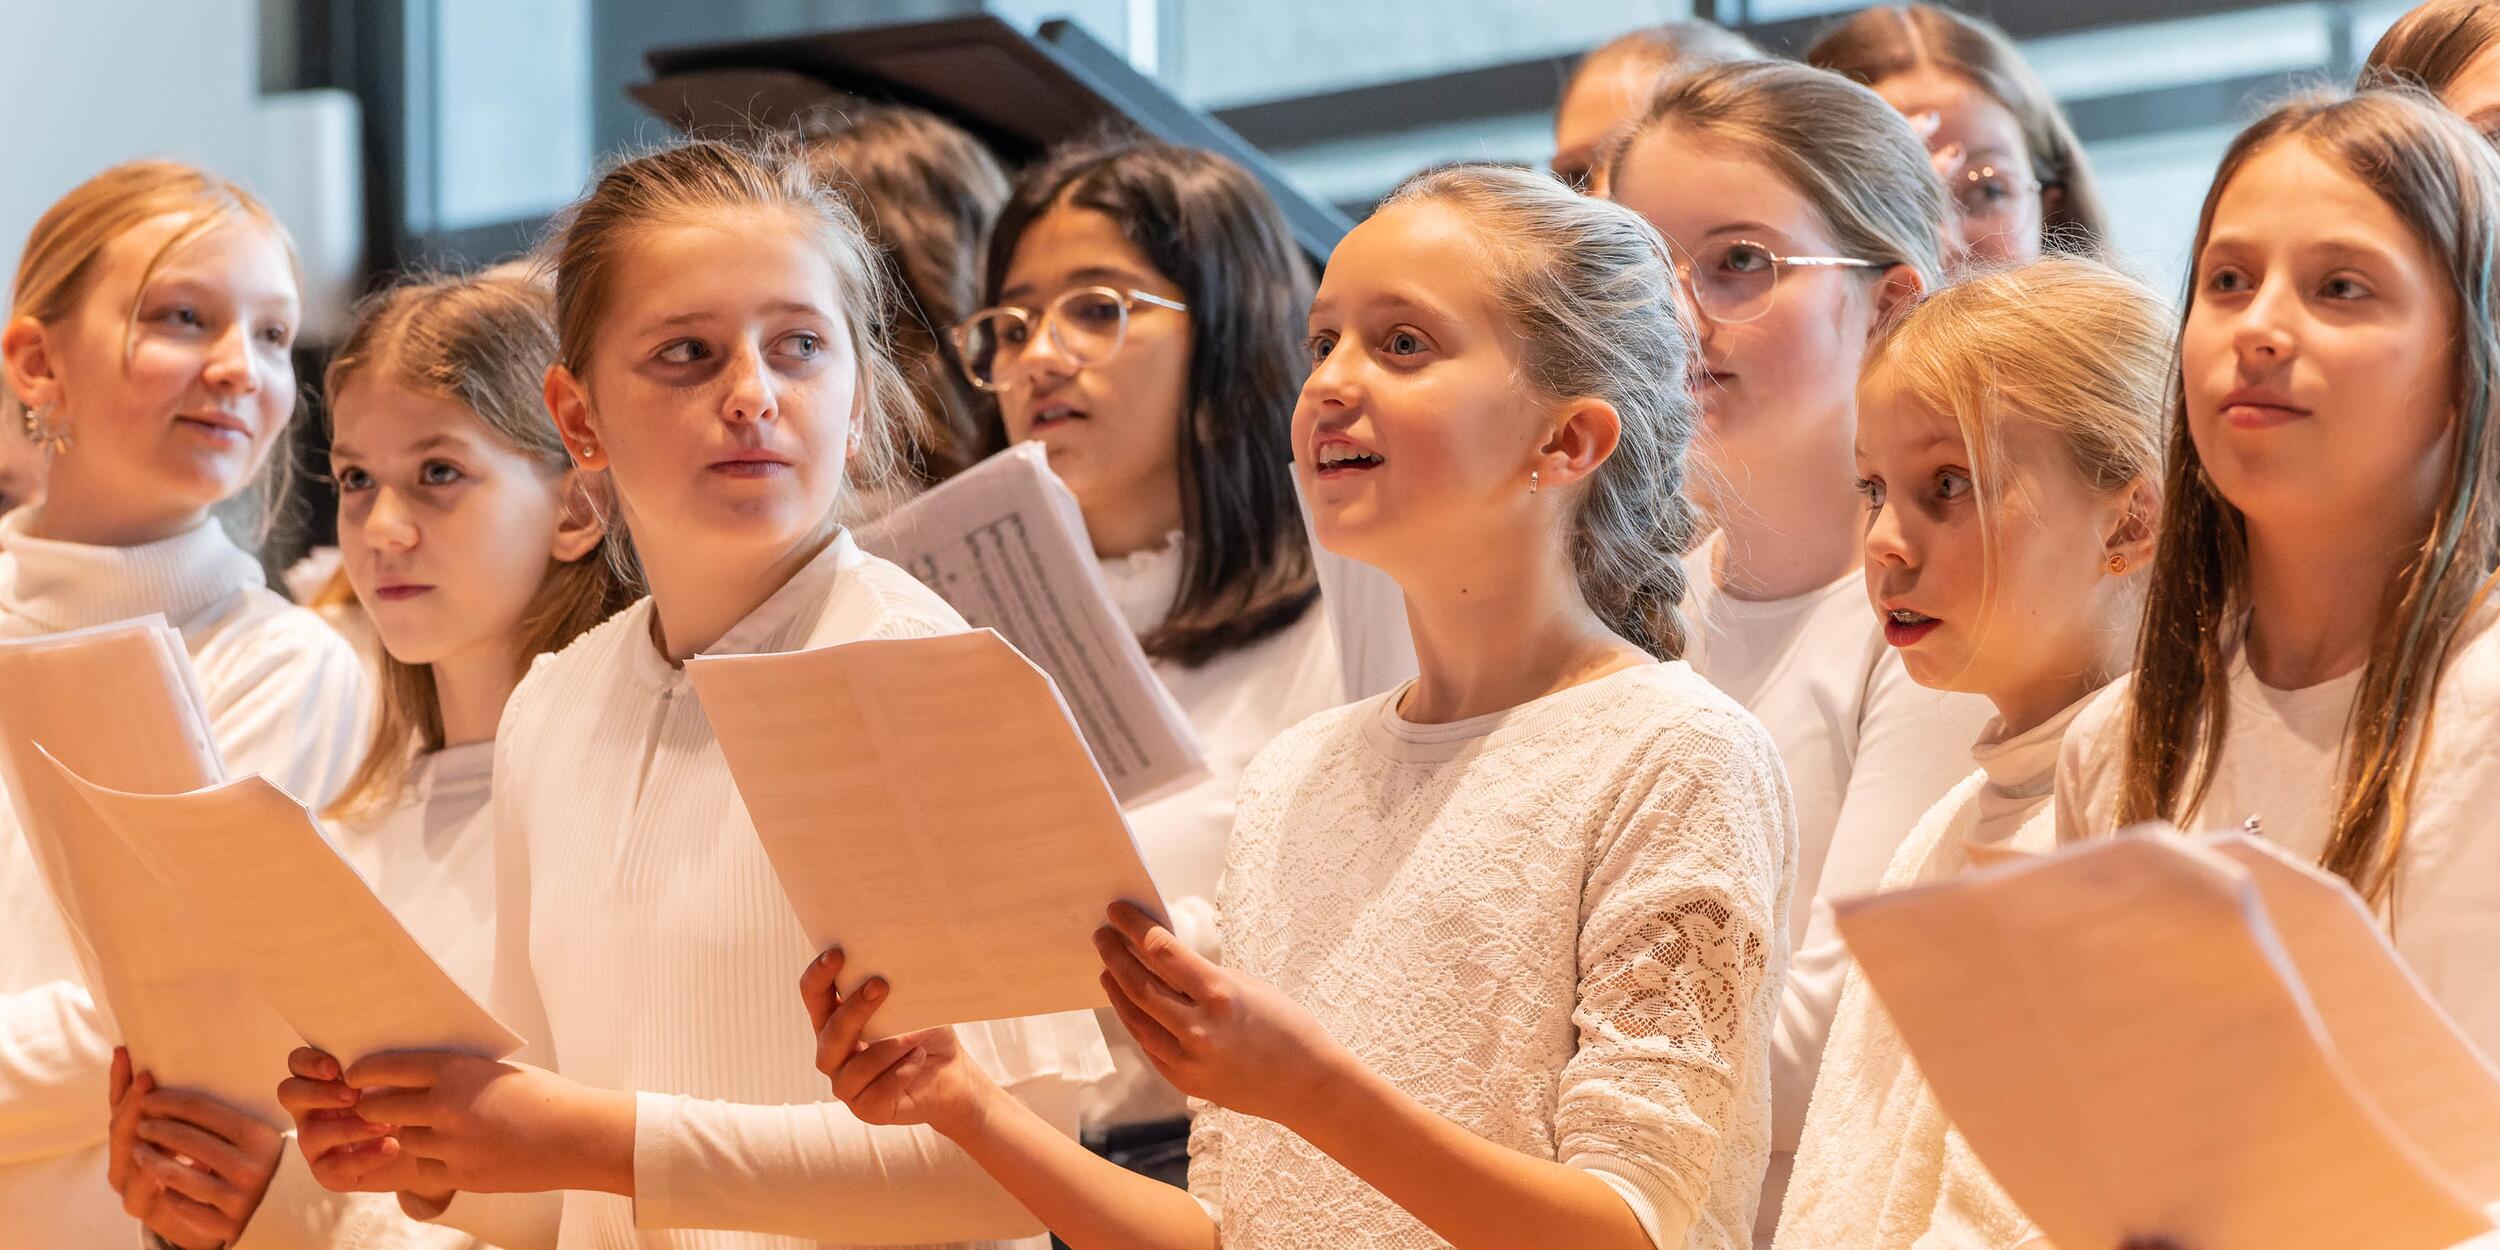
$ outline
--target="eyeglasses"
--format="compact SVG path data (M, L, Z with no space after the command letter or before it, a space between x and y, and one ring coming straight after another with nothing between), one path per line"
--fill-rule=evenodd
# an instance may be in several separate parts
M1035 366L1035 341L1045 337L1061 358L1078 367L1098 366L1112 359L1123 346L1133 307L1140 304L1176 311L1188 311L1185 304L1139 290L1096 286L1071 289L1054 298L1040 311L1006 304L978 311L949 330L963 371L973 386L996 393L1022 382Z
M1716 324L1735 324L1757 319L1770 308L1782 273L1790 268L1846 269L1882 269L1884 264L1859 258L1820 256L1784 256L1755 241L1735 239L1714 242L1676 262L1676 268L1700 313Z
M1961 216L1966 219L1993 221L2012 215L2020 197L2041 191L2045 184L2036 178L2023 178L1992 165L1983 164L1966 168L1946 178L1948 189Z

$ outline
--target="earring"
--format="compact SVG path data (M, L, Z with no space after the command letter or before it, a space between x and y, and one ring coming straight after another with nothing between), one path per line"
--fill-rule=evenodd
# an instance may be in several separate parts
M2113 553L2105 563L2106 570L2113 576L2124 575L2129 567L2129 562L2123 553Z
M1539 484L1539 472L1531 470L1530 480L1528 493L1532 496L1537 493Z
M595 442L584 441L575 452L576 464L584 462L598 454Z
M55 456L67 452L75 441L67 425L53 423L49 416L49 409L39 410L30 407L24 410L22 433L29 442L39 446L47 446Z

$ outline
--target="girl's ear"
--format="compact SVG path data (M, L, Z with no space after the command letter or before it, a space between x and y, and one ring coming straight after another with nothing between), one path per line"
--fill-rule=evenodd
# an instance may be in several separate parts
M605 512L597 500L598 483L590 472L577 467L565 471L556 485L561 510L550 548L550 556L559 563L572 563L595 553L606 535L607 525Z
M2115 518L2105 530L2103 559L2123 558L2125 569L2149 568L2157 542L2160 520L2160 492L2158 484L2148 478L2139 478L2124 489Z
M61 398L61 387L46 330L34 316L22 315L9 320L0 330L0 364L5 364L5 379L8 390L30 409L43 410L58 404Z
M586 386L562 364L549 366L544 378L543 395L546 407L577 467L594 470L607 468L607 459L594 424Z
M1555 424L1538 452L1533 466L1541 489L1567 485L1593 474L1612 454L1620 440L1622 421L1619 413L1610 403L1590 396L1569 401L1554 414Z
M1874 294L1876 316L1873 325L1880 327L1915 303L1925 292L1924 281L1913 267L1905 264L1894 264L1884 270Z

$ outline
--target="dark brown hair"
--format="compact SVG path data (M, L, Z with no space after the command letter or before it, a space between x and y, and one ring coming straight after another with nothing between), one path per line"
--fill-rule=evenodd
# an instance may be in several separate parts
M1872 87L1893 76L1928 66L1969 81L2011 113L2021 129L2031 166L2043 187L2060 191L2041 224L2044 249L2082 255L2097 255L2107 235L2107 213L2085 153L2062 109L2004 32L1989 22L1924 3L1862 9L1818 39L1808 52L1805 61Z
M910 107L872 105L812 115L800 125L801 154L819 179L846 199L884 267L887 280L879 327L912 392L917 407L901 429L901 468L925 488L960 471L980 457L982 399L960 371L947 329L976 310L982 249L1009 192L1007 179L989 150L961 129L928 112Z
M2341 750L2344 774L2322 863L2374 902L2385 899L2405 839L2405 812L2445 659L2500 552L2500 422L2494 421L2495 379L2500 379L2500 158L2474 131L2417 89L2295 100L2246 129L2227 150L2201 211L2192 256L2189 315L2203 282L2202 257L2222 194L2247 163L2279 144L2301 142L2375 192L2441 262L2459 312L2453 397L2455 452L2434 519L2414 554L2387 586L2364 593L2377 622ZM2126 736L2117 821L2179 820L2200 806L2228 729L2230 664L2244 638L2250 609L2245 519L2206 474L2190 434L2183 389L2174 375L2168 409L2167 513L2156 547Z
M993 232L986 270L985 301L995 303L1024 232L1061 203L1105 214L1160 275L1178 287L1189 310L1191 345L1178 447L1184 559L1179 590L1164 622L1141 640L1148 653L1192 666L1264 639L1297 622L1319 595L1292 475L1291 417L1307 365L1300 329L1312 295L1309 275L1277 206L1252 174L1212 152L1122 136L1061 149L1021 177ZM989 442L1002 448L1006 434L992 406Z

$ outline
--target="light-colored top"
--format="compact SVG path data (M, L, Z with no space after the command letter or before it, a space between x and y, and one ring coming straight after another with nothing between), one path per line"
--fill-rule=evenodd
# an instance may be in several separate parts
M493 743L480 742L447 748L419 758L400 801L370 814L329 823L331 841L418 942L466 990L482 999L490 992L494 918L491 791ZM457 1230L408 1220L393 1194L331 1193L313 1179L301 1153L290 1139L266 1193L233 1250L485 1250L481 1242Z
M2500 819L2500 627L2500 607L2487 606L2456 640L2439 680L2423 765L2411 795L2387 918L2394 945L2429 992L2486 1055L2500 1057ZM2361 676L2359 671L2305 689L2281 690L2264 685L2242 659L2235 659L2230 672L2228 723L2209 789L2199 807L2179 824L2191 832L2247 828L2253 819L2258 833L2300 857L2315 861L2325 850L2344 773L2340 744ZM2128 685L2121 683L2086 710L2066 743L2057 778L2059 841L2112 833L2123 764Z
M1944 1112L1875 994L1852 965L1836 1015L1778 1230L1780 1250L2010 1250L2036 1234L2026 1218L1996 1184ZM1882 880L1883 889L1896 889L1947 878L1969 867L1972 846L1998 847L2036 853L2054 848L2052 790L2060 742L2087 702L2085 698L2023 733L2009 736L1997 720L1970 753L1980 767L1930 810L1898 852Z
M1213 954L1215 898L1242 773L1259 750L1303 718L1343 702L1336 646L1325 610L1315 601L1296 622L1258 642L1223 654L1194 668L1170 660L1149 658L1152 668L1189 720L1205 748L1208 772L1202 781L1126 810L1125 815L1170 914L1177 936L1197 950ZM1113 1074L1088 1089L1081 1103L1087 1128L1132 1125L1186 1115L1186 1099L1158 1076L1107 1008L1099 1018L1116 1064ZM1163 623L1178 593L1183 554L1178 533L1162 548L1099 561L1107 583L1132 630L1142 636Z
M594 1191L513 1197L461 1194L439 1218L512 1250L665 1247L675 1250L784 1250L803 1245L985 1244L1034 1237L1040 1226L958 1150L928 1129L866 1127L829 1096L795 984L815 953L788 905L690 682L658 651L647 598L535 665L507 703L496 748L494 792L498 916L493 1000L498 1016L534 1044L519 1057L598 1087L637 1092L633 1200ZM897 567L862 552L843 534L705 653L760 653L961 631L960 617ZM1075 1089L1110 1067L1091 1013L1075 1013L959 1028L966 1052L995 1077L1073 1132Z
M1776 600L1740 600L1716 586L1711 571L1720 534L1688 554L1686 616L1692 627L1687 657L1697 671L1759 717L1780 751L1794 795L1800 850L1789 923L1793 954L1773 1040L1773 1158L1766 1177L1756 1244L1768 1244L1848 966L1847 952L1832 922L1830 900L1872 890L1913 826L1966 772L1969 748L1994 712L1985 699L1919 687L1883 636L1859 571L1802 595Z
M1786 909L1795 853L1794 822L1775 750L1759 722L1677 662L1625 670L1496 714L1445 724L1412 724L1394 712L1403 689L1311 717L1264 750L1246 773L1218 911L1224 961L1288 994L1362 1062L1431 1110L1506 1148L1584 1169L1614 1187L1652 1235L1690 1218L1686 1247L1745 1245L1768 1146L1768 1041L1786 948ZM1202 1107L1191 1138L1190 1188L1218 1218L1225 1250L1409 1250L1447 1243L1281 1125Z
M0 519L0 637L23 638L161 613L183 636L228 775L257 773L308 801L326 802L347 779L361 744L364 680L352 649L316 617L268 591L259 562L235 545L213 519L177 537L132 548L104 548L33 538L23 532L32 512L20 509ZM0 1227L10 1250L78 1250L131 1244L138 1232L104 1182L107 1075L115 1035L88 992L69 936L10 808L0 802Z

